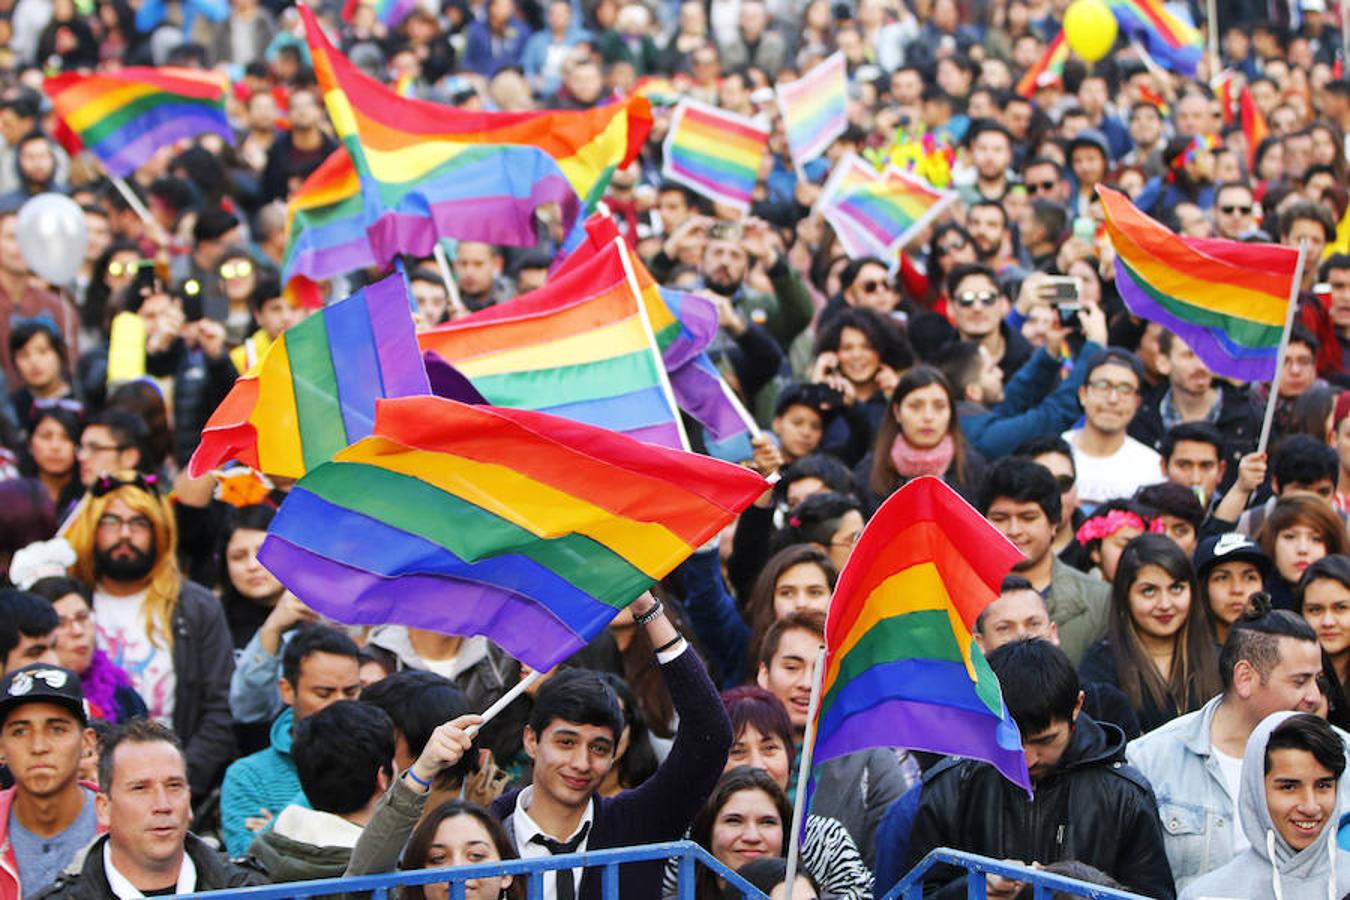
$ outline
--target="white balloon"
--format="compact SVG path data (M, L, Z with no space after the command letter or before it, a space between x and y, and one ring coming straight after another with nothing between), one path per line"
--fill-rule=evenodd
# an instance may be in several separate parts
M32 197L20 208L16 222L17 240L22 257L31 271L50 284L64 286L72 282L83 259L88 241L87 227L83 212L77 203L65 195L49 192Z

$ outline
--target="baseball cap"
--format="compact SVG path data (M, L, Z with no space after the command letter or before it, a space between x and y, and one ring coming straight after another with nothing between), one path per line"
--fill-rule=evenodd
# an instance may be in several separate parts
M1260 545L1247 536L1236 531L1208 537L1201 541L1195 552L1194 559L1197 577L1203 582L1213 568L1222 563L1233 561L1247 561L1257 566L1264 579L1269 578L1271 573L1271 563Z
M27 703L50 703L64 707L74 714L81 724L87 724L89 715L79 676L73 671L54 665L38 663L23 667L6 674L0 684L0 723L4 722L11 710Z

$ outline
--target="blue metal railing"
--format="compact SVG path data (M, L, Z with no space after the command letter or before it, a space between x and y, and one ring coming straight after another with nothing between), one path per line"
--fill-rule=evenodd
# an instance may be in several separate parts
M465 882L475 879L508 875L526 877L527 900L543 900L543 873L554 870L580 868L602 868L602 896L608 900L619 900L619 866L626 863L675 860L678 873L678 899L695 900L695 869L701 864L743 894L747 900L766 900L766 895L720 862L700 846L689 840L622 848L608 849L528 860L513 860L450 868L441 868L299 882L292 882L241 889L180 895L184 897L218 898L226 894L248 900L278 900L360 893L369 895L376 900L397 896L396 887L448 883L451 900L465 900Z
M1050 900L1053 892L1064 892L1073 896L1104 900L1144 900L1140 895L1090 884L1067 877L960 851L938 848L927 854L882 900L922 900L924 875L935 865L947 864L961 867L973 875L997 875L1033 885L1035 900ZM986 883L984 877L967 877L968 900L986 900Z

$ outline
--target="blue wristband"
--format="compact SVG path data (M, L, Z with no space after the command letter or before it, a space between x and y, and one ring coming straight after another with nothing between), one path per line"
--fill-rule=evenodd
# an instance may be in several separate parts
M416 783L421 786L428 789L432 786L432 781L424 781L416 775L411 767L404 773Z

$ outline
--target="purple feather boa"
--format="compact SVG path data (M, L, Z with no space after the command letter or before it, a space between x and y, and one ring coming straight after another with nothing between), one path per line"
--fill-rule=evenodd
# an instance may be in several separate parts
M101 649L95 649L89 669L80 677L86 700L100 712L105 720L112 724L117 724L121 710L115 694L119 688L132 688L132 683L127 673L111 661Z

